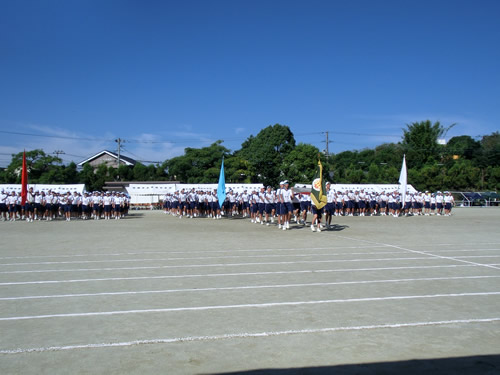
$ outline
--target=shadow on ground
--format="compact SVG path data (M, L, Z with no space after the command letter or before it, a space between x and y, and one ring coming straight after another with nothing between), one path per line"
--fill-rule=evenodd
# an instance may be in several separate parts
M465 375L495 375L500 374L500 355L488 355L484 356L475 356L437 359L415 360L404 361L345 365L318 367L295 368L291 369L262 369L239 372L222 373L226 375L256 375L260 374L283 375L324 375L328 374L341 375L418 375L422 374L429 375L446 375L450 374Z

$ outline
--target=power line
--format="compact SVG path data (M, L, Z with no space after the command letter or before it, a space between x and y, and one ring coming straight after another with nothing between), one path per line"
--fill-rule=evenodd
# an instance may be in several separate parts
M21 132L1 131L0 132L0 133L16 135L31 136L37 137L52 138L61 139L80 140L87 141L112 142L112 140L109 140L97 138L72 137L66 136L47 135L41 134L25 133Z

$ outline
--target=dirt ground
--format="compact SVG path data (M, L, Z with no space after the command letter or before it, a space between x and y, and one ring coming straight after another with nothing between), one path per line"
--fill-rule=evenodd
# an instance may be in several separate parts
M0 374L192 374L225 373L325 374L500 373L500 208L456 208L451 217L334 217L334 228L317 233L293 223L287 232L239 218L215 220L203 218L181 219L155 211L134 211L124 220L96 221L0 222Z

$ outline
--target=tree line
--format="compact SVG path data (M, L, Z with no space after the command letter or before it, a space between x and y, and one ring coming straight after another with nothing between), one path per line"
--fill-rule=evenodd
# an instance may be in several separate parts
M137 162L135 166L121 165L118 169L101 165L95 169L87 163L80 171L74 162L65 166L57 156L48 155L41 149L26 152L30 183L62 184L83 183L90 190L101 190L106 181L161 181L172 180L184 183L217 183L222 157L224 157L226 182L257 183L274 186L284 179L288 179L291 183L308 184L312 181L319 155L324 167L325 179L337 183L354 183L393 184L398 182L403 155L406 155L409 183L419 190L496 191L500 188L500 132L495 132L477 139L466 135L453 137L445 145L438 142L453 125L445 127L438 122L433 123L428 120L405 125L400 143L383 143L375 148L355 151L346 151L332 155L326 155L313 145L302 143L297 144L289 126L279 124L271 125L263 129L255 136L251 135L242 144L240 149L232 152L223 145L223 141L218 141L207 147L197 148L186 148L184 154L157 164L145 165ZM0 183L19 183L23 152L12 155L12 160L8 167L0 172Z

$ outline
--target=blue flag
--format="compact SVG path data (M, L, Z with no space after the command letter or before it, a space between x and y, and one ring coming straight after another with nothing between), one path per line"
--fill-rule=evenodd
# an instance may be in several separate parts
M221 167L219 179L217 191L217 195L219 203L221 209L226 198L225 176L224 171L224 158L222 158L222 162Z

